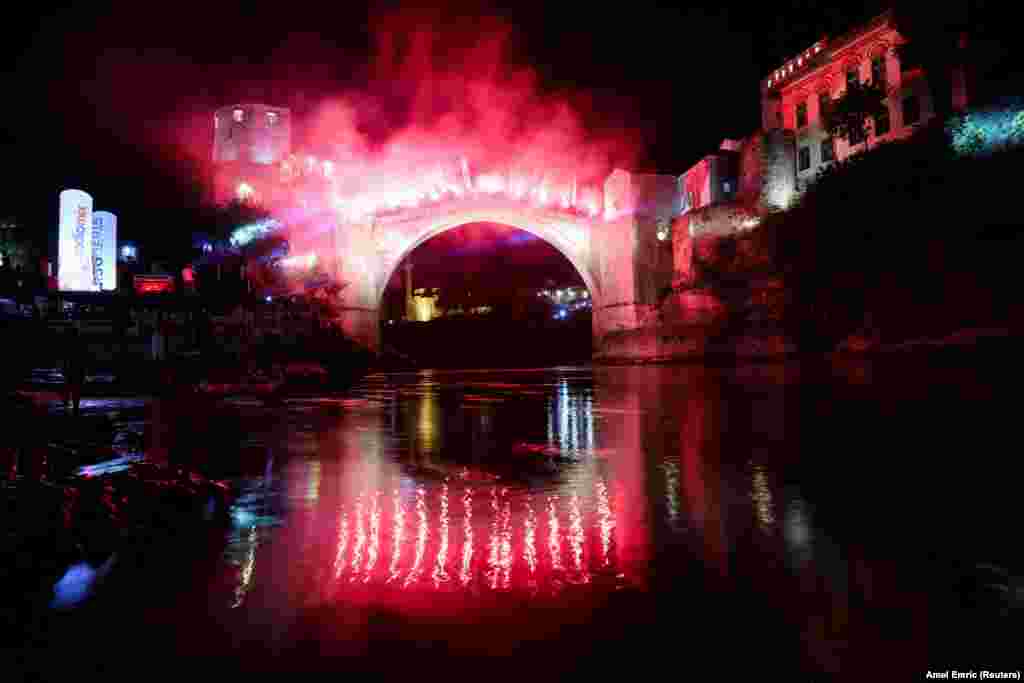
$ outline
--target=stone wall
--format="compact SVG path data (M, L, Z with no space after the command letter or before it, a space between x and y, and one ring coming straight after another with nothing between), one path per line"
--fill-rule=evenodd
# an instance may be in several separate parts
M673 288L656 309L645 313L636 329L623 329L607 338L597 351L594 359L610 362L642 362L696 360L707 358L757 359L778 358L794 352L795 348L784 328L788 299L782 281L771 269L770 257L757 232L747 231L741 235L703 234L693 237L681 231L673 235Z
M758 134L763 137L760 153L760 171L762 178L760 197L760 205L768 211L788 208L795 197L796 189L796 146L794 132L787 130L774 130Z
M673 279L673 251L671 242L659 240L657 236L660 221L665 219L659 219L636 216L633 222L633 229L635 233L633 259L635 264L634 299L639 304L655 305L665 290L670 287Z

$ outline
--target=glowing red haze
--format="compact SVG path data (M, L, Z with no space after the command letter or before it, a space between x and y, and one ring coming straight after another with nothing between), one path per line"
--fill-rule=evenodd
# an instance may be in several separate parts
M379 210L415 205L468 191L505 195L537 204L576 209L596 215L600 207L600 187L614 165L629 166L636 160L637 141L620 125L613 134L595 132L613 127L608 120L599 120L587 96L580 93L544 92L535 68L514 64L510 56L514 30L497 19L476 19L444 24L435 18L408 12L385 16L375 23L375 51L358 85L323 93L313 111L297 120L293 146L302 152L292 163L326 165L327 187L311 199L321 208L340 212L343 218L355 219ZM184 144L194 155L196 126L192 124ZM206 142L211 138L212 118L207 111L203 116ZM270 84L262 92L280 92L288 86ZM202 158L210 158L207 144Z

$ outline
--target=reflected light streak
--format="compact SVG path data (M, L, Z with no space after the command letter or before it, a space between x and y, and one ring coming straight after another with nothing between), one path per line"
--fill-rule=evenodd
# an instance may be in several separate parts
M751 498L755 507L755 511L759 526L765 531L769 530L775 521L773 501L766 474L762 465L754 464L753 469Z
M241 606L250 587L253 573L257 542L257 536L256 525L250 527L248 538L249 549L241 571L241 580L235 592L235 599L231 607L236 608Z
M786 509L783 529L784 537L788 547L793 553L799 564L803 564L810 559L813 548L813 534L808 505L801 498L795 498L789 504Z
M674 528L678 524L679 516L679 504L680 502L678 493L679 483L679 466L672 462L667 462L663 464L666 480L666 507L669 524Z
M338 535L338 548L335 559L335 579L339 579L345 567L345 554L347 550L349 537L349 522L347 513L343 512L340 519Z
M500 558L502 573L502 587L507 590L510 586L510 582L512 562L511 531L511 503L506 500L503 509L501 519L501 554ZM504 498L507 493L507 489L502 489L502 497Z
M593 399L588 397L586 400L584 408L585 413L586 433L585 437L586 447L589 452L593 453L595 449L594 424L593 403Z
M449 579L446 569L449 540L448 497L448 486L446 482L442 487L440 502L439 528L440 544L433 574L433 579L436 587L439 587L441 583L446 583Z
M370 530L368 556L365 571L364 583L371 579L372 573L377 561L379 552L380 528L380 516L379 503L380 491L374 493L371 505L370 516Z
M564 454L567 451L569 443L568 439L569 421L569 399L567 382L563 379L560 384L558 402L559 424L559 444Z
M526 494L521 498L507 487L488 485L487 513L473 518L473 488L467 484L438 483L436 489L417 483L413 502L405 501L402 487L393 488L391 504L383 499L384 491L359 491L353 506L345 505L338 514L335 552L324 559L332 564L325 573L329 581L346 584L397 584L408 590L445 590L445 586L471 589L478 580L489 591L523 590L534 596L541 585L559 591L566 582L579 585L593 583L594 572L606 572L618 562L614 537L617 523L607 479L593 478L582 489L562 494ZM234 602L238 603L251 579L255 548L248 547L248 559L241 563L240 583ZM438 493L438 532L432 540L428 508L432 490ZM455 495L461 496L461 534L452 528L452 502ZM481 556L473 545L478 537L486 538L486 550ZM409 514L414 511L415 531L406 530ZM592 503L594 512L593 531L586 513ZM542 558L540 544L545 544L551 559ZM462 537L461 551L455 548L454 534ZM545 504L547 521L540 520ZM457 556L459 567L448 565ZM255 543L255 531L250 531L249 538ZM546 523L546 539L540 526Z
M388 583L395 581L398 577L400 572L399 568L402 546L404 538L404 528L405 512L404 507L401 502L400 491L397 487L393 495L393 540L392 555L389 573Z
M417 432L420 442L418 452L432 452L435 447L437 414L436 396L431 392L425 392L422 396L419 405L419 419Z
M417 581L422 571L422 564L427 540L429 532L427 512L425 500L425 489L422 485L417 488L416 494L417 498L416 503L416 509L418 520L418 527L414 562L412 567L406 578L404 585L406 587Z
M490 582L490 586L492 590L496 589L498 584L500 571L499 566L499 522L500 510L498 500L498 492L497 487L492 487L491 494L491 506L492 516L490 528L488 564L488 578Z
M570 450L574 453L578 452L579 442L579 428L578 417L575 402L570 396L566 402L566 411L568 414L568 441Z
M534 578L536 570L537 559L536 552L536 516L532 504L532 499L528 496L525 503L526 509L526 518L524 524L524 546L523 559L527 564L529 571L531 585L534 585Z
M573 493L570 503L570 532L569 536L572 549L576 581L580 583L588 583L590 579L584 568L583 560L584 544L584 534L578 494Z
M464 520L464 537L462 557L462 567L460 575L460 580L463 586L468 586L471 578L471 569L473 553L472 505L472 489L467 487L463 496Z
M354 582L358 577L359 569L362 562L363 551L366 544L366 535L363 528L363 507L362 494L360 493L357 499L355 510L355 542L351 564L353 575L350 580Z
M319 461L315 460L309 464L309 487L307 493L307 500L313 502L318 501L321 481L321 466Z
M561 558L561 543L558 516L556 506L557 496L549 496L548 501L548 521L549 533L548 546L551 557L551 563L553 571L560 573L563 569Z
M603 480L596 481L597 495L598 522L600 531L602 560L600 565L604 568L610 567L610 548L612 536L615 526L615 519L610 506L607 485Z

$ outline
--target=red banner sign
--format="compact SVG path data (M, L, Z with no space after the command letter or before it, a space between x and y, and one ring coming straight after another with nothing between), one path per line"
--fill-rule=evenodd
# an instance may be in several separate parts
M134 288L137 294L173 293L175 289L175 284L174 277L170 275L134 275Z

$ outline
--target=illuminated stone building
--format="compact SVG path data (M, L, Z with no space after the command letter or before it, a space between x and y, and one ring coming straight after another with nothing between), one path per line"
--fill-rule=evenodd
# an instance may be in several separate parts
M804 189L821 168L877 144L907 137L935 115L925 75L921 69L902 64L895 48L907 42L897 29L891 11L835 39L822 39L766 76L761 82L762 124L765 131L788 130L796 135L797 189ZM886 102L887 115L871 122L868 134L848 139L831 139L823 125L823 113L832 101L841 98L849 82L879 83L888 94ZM952 106L955 111L967 107L967 94L962 69L953 73L954 88Z
M737 233L755 227L764 213L787 208L826 166L882 143L907 138L935 115L924 72L900 63L896 48L906 42L896 28L891 11L835 39L823 38L773 71L761 81L762 129L742 140L725 140L718 151L705 157L679 177L680 210L672 228L676 282L690 260L688 237ZM824 124L824 113L831 102L842 97L848 83L855 81L881 84L887 94L887 116L870 122L868 134L850 140L830 138ZM967 94L962 70L953 72L953 110L967 107ZM667 234L659 233L659 239L669 239Z
M440 293L437 288L419 288L413 291L412 300L412 316L410 320L418 322L426 322L442 316L444 311L438 306L438 301Z

